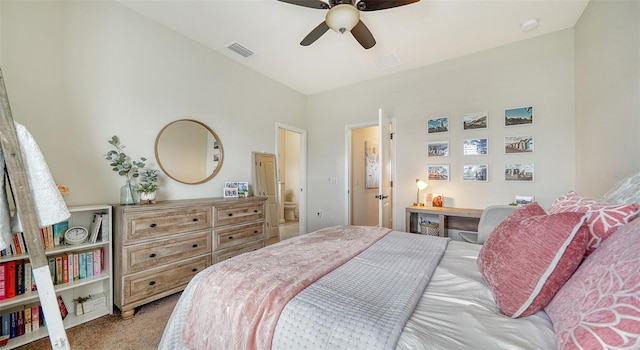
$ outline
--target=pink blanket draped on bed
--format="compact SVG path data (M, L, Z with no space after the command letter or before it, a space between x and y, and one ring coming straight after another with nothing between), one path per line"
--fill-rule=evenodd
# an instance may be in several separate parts
M304 288L358 254L391 231L385 228L345 226L335 226L269 246L254 252L236 257L212 266L201 273L205 274L195 290L186 324L194 325L183 329L182 342L193 349L269 349L277 322L281 312L288 301ZM215 300L214 307L199 307Z

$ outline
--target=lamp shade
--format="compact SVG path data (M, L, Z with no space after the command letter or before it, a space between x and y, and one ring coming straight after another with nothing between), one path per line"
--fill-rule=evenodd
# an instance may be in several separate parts
M428 186L428 185L425 181L418 179L416 179L416 184L419 190L423 190L427 188Z
M360 15L358 9L352 5L348 4L340 4L331 8L327 13L325 17L325 21L328 27L335 31L343 34L352 30L360 20Z

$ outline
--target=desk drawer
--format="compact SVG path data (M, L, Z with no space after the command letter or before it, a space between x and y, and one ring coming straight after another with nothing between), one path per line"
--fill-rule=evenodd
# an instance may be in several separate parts
M221 204L215 204L213 209L214 215L214 227L218 227L237 223L257 220L261 220L265 218L264 207L262 203L225 203Z
M219 229L214 229L213 234L215 245L214 250L216 251L226 249L235 246L263 240L264 238L264 223L254 223L250 224L241 225Z
M212 252L212 246L211 231L207 230L197 233L184 235L176 238L157 241L127 246L123 247L123 274L127 274L145 270L161 265L176 262L200 255Z
M203 270L211 264L211 254L206 255L163 266L158 268L124 277L124 304L131 303L177 287L186 285L191 280L194 275Z
M123 222L125 227L123 240L124 244L139 240L151 239L169 235L206 229L211 227L211 207L188 207L190 208L161 210L144 212L139 214L135 213L125 214Z

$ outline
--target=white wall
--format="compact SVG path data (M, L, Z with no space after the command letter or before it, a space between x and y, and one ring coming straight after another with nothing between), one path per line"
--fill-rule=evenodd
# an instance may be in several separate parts
M395 228L404 230L404 208L415 201L415 178L426 178L427 164L450 164L452 180L447 182L430 182L429 191L445 194L445 205L461 207L482 208L492 204L506 204L513 201L516 194L533 195L545 205L550 205L554 198L575 188L574 77L574 43L571 29L527 40L456 59L311 96L308 101L309 159L309 198L309 214L322 210L325 215L321 218L309 215L308 230L344 223L345 199L345 158L344 125L376 120L377 108L381 108L391 117L395 117L397 160ZM426 137L426 119L444 115L450 117L451 132L437 137L449 139L451 155L445 159L428 160L426 149L428 141L436 138ZM503 179L504 165L508 162L535 162L536 176L534 183L506 183ZM533 126L507 128L503 126L504 108L532 105L535 109L535 122ZM518 135L529 132L535 136L535 153L531 155L505 155L503 149L504 136ZM462 140L472 135L489 137L489 156L462 157ZM461 120L463 113L489 111L489 128L485 131L462 132ZM485 183L462 182L462 164L489 163L489 181ZM325 179L336 176L339 180L338 186L328 183Z
M274 124L279 122L305 129L305 96L247 68L183 36L137 14L115 2L80 2L45 1L41 2L1 2L1 60L14 119L28 127L40 145L56 181L69 186L72 192L66 199L69 205L96 203L117 203L124 179L111 170L103 156L110 148L107 142L114 133L120 137L128 153L137 158L143 155L154 162L154 140L163 126L176 119L193 118L210 126L220 136L225 152L223 168L214 179L202 185L184 185L162 176L159 199L176 199L222 196L223 181L251 181L251 151L275 153Z
M579 193L595 197L601 196L615 183L625 177L640 170L640 1L591 1L576 25L576 126L577 140L576 166L577 174L576 187Z

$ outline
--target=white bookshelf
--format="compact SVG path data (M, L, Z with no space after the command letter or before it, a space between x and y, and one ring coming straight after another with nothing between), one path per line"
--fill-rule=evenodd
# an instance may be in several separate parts
M84 206L68 207L71 214L68 227L81 226L89 229L94 213L108 214L109 220L109 228L106 236L102 236L95 244L88 243L76 245L63 245L45 250L47 257L70 253L79 252L103 248L103 270L101 274L63 284L59 284L54 286L57 295L61 296L68 311L68 316L63 320L64 328L68 329L75 326L113 313L113 274L112 259L113 255L112 248L112 207L108 205L90 205ZM104 293L106 300L106 306L79 316L75 314L75 299L89 295L94 295ZM23 294L9 299L0 300L0 315L4 314L15 308L40 302L37 291L28 291ZM47 327L41 327L37 331L28 333L11 339L5 348L11 349L48 336ZM28 254L17 255L0 257L0 264L13 260L28 260ZM69 345L73 349L73 344Z

